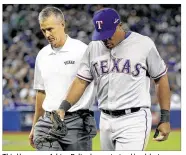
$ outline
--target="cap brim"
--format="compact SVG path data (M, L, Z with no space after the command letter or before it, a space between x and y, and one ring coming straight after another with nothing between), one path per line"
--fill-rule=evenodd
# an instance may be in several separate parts
M95 29L92 36L92 40L94 41L99 40L104 40L109 38L112 37L115 32L116 29L112 30L111 30L103 32L97 32Z

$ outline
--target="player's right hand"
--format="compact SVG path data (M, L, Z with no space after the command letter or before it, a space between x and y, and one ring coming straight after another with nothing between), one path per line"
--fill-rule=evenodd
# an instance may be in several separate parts
M35 147L33 140L34 134L34 129L32 128L30 133L29 136L29 143L34 149Z
M56 110L56 111L60 117L62 121L63 119L64 121L65 111L61 109L60 109Z

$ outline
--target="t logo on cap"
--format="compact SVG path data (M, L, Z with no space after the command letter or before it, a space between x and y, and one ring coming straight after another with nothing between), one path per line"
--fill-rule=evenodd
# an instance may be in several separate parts
M101 24L103 24L103 21L96 21L96 24L98 24L98 29L101 29Z

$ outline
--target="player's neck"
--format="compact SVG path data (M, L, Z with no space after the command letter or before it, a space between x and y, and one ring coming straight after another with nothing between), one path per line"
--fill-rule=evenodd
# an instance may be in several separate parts
M123 31L124 33L123 41L125 38L126 40L127 32L127 31Z
M126 33L125 31L121 31L119 43L118 41L118 45L119 44L125 39Z
M130 34L132 32L128 31L122 31L121 34L121 38L120 42L121 42L127 38Z

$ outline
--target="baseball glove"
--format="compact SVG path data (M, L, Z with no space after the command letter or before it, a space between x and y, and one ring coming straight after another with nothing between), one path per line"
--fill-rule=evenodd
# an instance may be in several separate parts
M56 111L52 111L51 116L51 120L53 124L52 130L51 128L49 131L49 135L50 135L57 138L62 138L66 136L68 132L66 125L64 121L62 121L60 117Z

